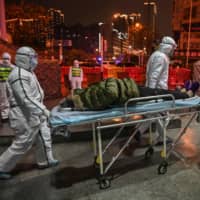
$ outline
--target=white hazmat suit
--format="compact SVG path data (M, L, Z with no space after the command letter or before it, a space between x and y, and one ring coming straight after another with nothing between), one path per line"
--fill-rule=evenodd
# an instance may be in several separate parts
M172 38L168 36L164 36L162 39L161 43L159 45L158 49L154 52L152 54L148 60L147 64L146 77L146 81L145 86L147 87L161 89L168 89L168 73L169 69L170 59L173 55L177 45L173 38ZM163 132L162 127L159 123L155 123L157 124L158 138L158 144L161 143ZM141 125L138 132L143 133L149 128L150 124L151 123L146 123ZM152 118L152 115L148 116Z
M147 64L146 81L146 86L152 88L164 89L168 89L168 72L169 68L170 58L172 56L177 45L173 38L172 38L168 36L164 36L159 46L158 50L155 51L150 57Z
M0 156L0 178L3 177L4 173L9 172L15 167L16 163L32 146L35 141L36 143L36 158L38 165L42 167L53 166L59 163L53 158L52 154L51 137L49 128L47 125L47 119L49 116L49 112L43 103L44 94L36 77L33 71L38 64L36 52L32 48L28 47L22 47L17 50L15 61L17 65L10 74L8 80L8 86L10 106L9 118L11 127L15 130L16 136L13 142L9 148Z

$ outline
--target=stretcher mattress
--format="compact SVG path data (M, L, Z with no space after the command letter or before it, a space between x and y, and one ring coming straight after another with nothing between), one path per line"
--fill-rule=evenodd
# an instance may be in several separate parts
M79 124L83 122L89 122L93 120L101 119L111 117L120 116L125 114L124 111L124 106L122 107L114 107L112 108L99 111L70 111L70 110L66 108L61 108L59 104L53 108L51 112L50 123L53 127L65 125L74 125ZM196 96L191 98L180 100L175 100L173 105L173 101L156 101L158 102L153 101L143 102L137 103L128 107L128 111L133 113L146 112L157 111L162 110L167 110L174 107L178 109L181 108L188 108L196 106L200 104L200 97Z

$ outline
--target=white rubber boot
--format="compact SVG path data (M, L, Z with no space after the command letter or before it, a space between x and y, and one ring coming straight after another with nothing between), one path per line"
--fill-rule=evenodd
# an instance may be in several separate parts
M53 151L48 151L47 154L48 161L49 165L49 167L53 167L58 165L59 163L59 161L55 159L54 158L52 152Z

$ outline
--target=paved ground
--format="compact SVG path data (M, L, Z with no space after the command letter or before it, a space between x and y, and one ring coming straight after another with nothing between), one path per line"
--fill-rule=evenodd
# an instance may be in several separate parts
M96 172L93 166L93 152L91 140L88 136L91 133L85 133L80 138L80 134L74 135L70 141L61 136L53 136L53 144L55 156L62 162L58 167L44 170L38 170L35 165L34 152L34 147L19 164L13 172L14 178L8 181L0 181L0 200L77 200L113 200L166 200L199 200L200 192L200 171L198 165L200 158L200 135L198 134L199 126L198 122L193 122L187 131L187 134L182 138L181 143L176 147L187 157L186 164L174 158L170 159L168 170L165 175L157 175L157 168L161 161L160 152L161 148L156 148L153 157L149 160L144 159L145 148L140 148L135 150L132 156L127 156L123 154L112 169L113 180L111 182L111 187L105 190L100 190L95 177ZM122 138L108 151L107 158L110 158L113 153L117 152L124 138ZM0 152L4 151L10 143L9 139L1 142ZM169 129L168 133L171 137L175 137L178 129ZM109 140L106 138L105 143Z

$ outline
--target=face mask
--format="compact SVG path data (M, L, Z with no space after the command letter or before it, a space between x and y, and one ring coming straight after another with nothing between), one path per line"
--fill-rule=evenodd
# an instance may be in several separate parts
M12 64L10 62L10 60L6 59L5 59L3 60L3 64L8 65Z
M174 47L170 52L169 56L171 57L169 58L173 58L174 54L174 49L175 51Z
M77 68L79 67L79 63L78 62L74 62L74 67L78 67Z
M33 70L37 67L38 63L38 59L35 57L31 57L30 62L30 66L32 71Z

